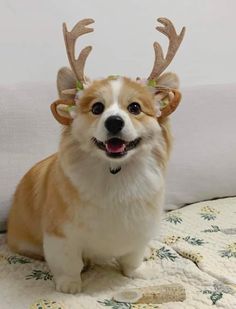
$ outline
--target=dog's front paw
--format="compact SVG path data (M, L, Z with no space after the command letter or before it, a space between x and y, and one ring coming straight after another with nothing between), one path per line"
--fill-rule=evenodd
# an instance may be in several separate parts
M79 278L72 278L68 276L61 276L55 279L56 286L56 290L59 292L74 294L79 293L81 290L81 279Z
M152 265L148 265L147 263L142 263L139 267L135 269L131 268L124 268L123 270L123 274L128 277L134 279L139 279L150 280L158 278L158 271L157 267Z

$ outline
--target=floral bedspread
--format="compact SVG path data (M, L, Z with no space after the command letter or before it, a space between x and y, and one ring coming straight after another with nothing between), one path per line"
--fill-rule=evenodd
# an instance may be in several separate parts
M78 309L82 308L87 309L99 308L110 309L168 308L172 309L211 308L225 308L229 309L236 308L236 198L228 198L194 204L165 214L162 221L162 228L160 237L150 243L145 263L157 273L157 278L152 280L130 279L121 275L118 269L111 265L104 267L96 266L83 274L83 293L78 295L68 295L56 292L53 283L53 277L45 263L17 255L9 251L5 242L5 235L0 235L0 309ZM135 305L127 303L119 303L112 300L112 295L118 291L135 287L144 287L169 283L181 283L186 289L186 299L183 303L175 302L158 305L152 304Z

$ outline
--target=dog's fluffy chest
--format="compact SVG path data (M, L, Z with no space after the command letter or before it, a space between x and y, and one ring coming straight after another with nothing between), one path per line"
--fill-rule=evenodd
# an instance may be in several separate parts
M142 244L147 242L155 233L159 223L159 211L153 205L125 204L114 203L110 205L110 209L106 207L102 208L98 208L94 205L87 205L87 209L83 209L73 223L73 229L83 244L84 250L88 255L105 256L120 256L127 253L132 248L138 247ZM157 198L154 202L158 203Z
M83 248L85 255L92 256L120 256L127 253L132 248L140 246L140 244L145 243L154 235L159 223L159 219L162 205L163 191L163 179L160 171L153 160L144 160L140 162L135 162L130 166L123 166L120 172L114 175L110 174L108 167L98 166L91 164L81 166L78 173L73 175L71 179L73 183L77 183L80 194L80 198L79 205L73 203L73 220L66 225L66 231L67 237L74 238L76 242L83 243Z

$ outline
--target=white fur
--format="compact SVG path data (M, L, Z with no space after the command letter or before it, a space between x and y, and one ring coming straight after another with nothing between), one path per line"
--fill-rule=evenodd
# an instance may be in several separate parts
M66 238L60 238L53 236L45 234L44 237L44 247L45 257L53 274L56 285L56 290L66 293L77 293L81 291L81 279L80 274L83 268L82 256L82 252L78 250L78 246L75 245L74 235L70 233Z
M112 89L114 104L119 104L119 98L120 92L123 84L123 80L122 78L118 78L115 80L111 80L110 83Z

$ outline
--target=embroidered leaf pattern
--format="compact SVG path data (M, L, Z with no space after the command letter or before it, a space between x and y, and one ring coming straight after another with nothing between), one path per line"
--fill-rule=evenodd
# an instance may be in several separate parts
M219 291L204 290L203 293L204 294L209 294L210 296L211 302L212 300L212 305L215 305L217 301L221 299L223 297L223 293Z
M144 258L144 261L160 259L170 260L170 261L174 262L176 258L178 258L179 257L168 249L163 246L164 247L158 248L160 249L151 248L151 253L150 257L146 258Z
M156 250L156 256L160 258L161 260L164 259L169 260L173 262L174 262L176 258L177 258L179 257L168 249L163 246L164 247L159 248L161 249Z
M228 286L227 286L220 282L216 281L215 283L214 281L213 288L214 288L213 290L207 289L200 291L204 294L210 295L210 298L212 302L212 305L215 305L219 299L220 300L223 297L224 293L227 294L234 294L234 291Z
M236 258L236 243L231 243L233 244L229 244L225 249L219 251L221 257L224 258L224 257L231 258L233 257Z
M210 221L211 220L215 220L216 219L216 215L215 214L207 213L202 213L200 214L203 219L206 220Z
M203 239L196 238L194 237L187 236L184 238L182 239L184 240L190 244L193 245L197 246L201 246L206 243Z
M44 280L44 281L48 280L52 280L53 276L50 272L39 270L35 270L37 269L33 270L31 274L27 276L26 275L26 280L32 279L39 280Z
M208 206L205 206L201 208L200 216L205 220L209 221L211 220L215 220L217 216L218 213L219 215L219 211L217 211L217 210L213 208Z
M122 302L117 302L113 300L106 300L102 301L97 301L101 304L105 306L110 307L113 309L130 309L132 308L130 303Z
M9 264L24 264L31 263L31 259L30 261L28 258L16 256L10 256L5 259L7 260Z
M133 304L126 302L117 302L113 300L106 300L102 301L99 301L97 302L107 307L110 307L112 309L158 309L159 307L158 305L154 304Z
M170 213L170 214L166 216L165 221L172 223L176 224L174 225L181 224L182 222L181 214L180 212L176 212L174 213Z
M211 228L203 230L202 232L208 233L219 232L220 230L219 226L215 225L211 225Z

